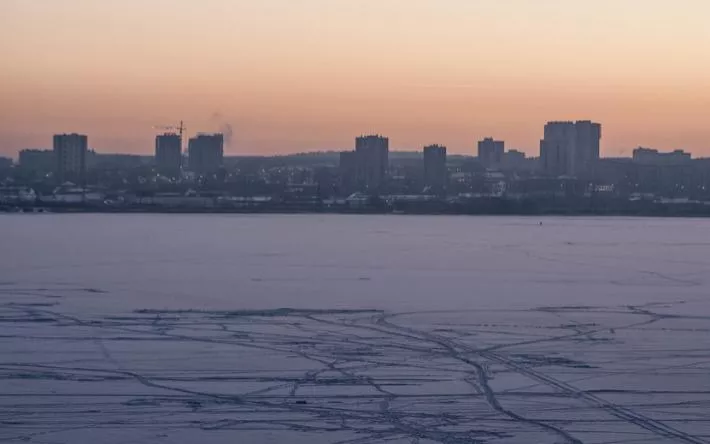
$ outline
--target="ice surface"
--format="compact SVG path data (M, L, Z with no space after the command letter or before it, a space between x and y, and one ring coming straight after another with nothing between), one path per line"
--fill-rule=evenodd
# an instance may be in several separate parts
M73 443L443 443L710 443L710 220L545 218L541 227L538 219L515 218L326 216L0 215L3 252L0 262L0 442Z

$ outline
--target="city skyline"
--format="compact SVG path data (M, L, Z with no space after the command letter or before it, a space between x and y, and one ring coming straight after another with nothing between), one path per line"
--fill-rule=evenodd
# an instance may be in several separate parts
M704 25L710 6L706 1L625 0L588 3L554 0L539 1L387 0L381 2L265 1L260 2L211 0L200 2L150 0L121 2L70 0L59 3L7 0L0 4L0 54L5 62L0 85L0 155L15 157L22 148L48 148L52 134L75 131L90 135L91 147L103 152L152 153L156 125L171 125L184 118L192 135L197 131L225 131L225 154L269 154L350 149L352 137L363 132L386 134L392 141L391 151L418 149L433 142L446 146L451 154L473 154L477 141L490 136L505 141L507 146L537 156L544 123L551 120L592 120L605 123L602 157L629 156L635 147L646 146L665 151L682 148L697 157L710 156L710 134L704 121L710 101L710 62L703 52L710 42L710 30Z
M536 152L524 151L514 147L505 147L505 140L495 140L491 137L485 137L475 141L473 150L450 154L478 158L484 165L499 166L502 154L512 154L544 161L544 147L545 137L550 127L565 126L570 125L574 127L582 124L596 128L593 155L589 160L598 159L630 158L635 157L638 150L666 154L683 153L689 157L693 157L694 153L683 148L663 149L639 145L620 156L606 155L599 148L601 139L601 123L589 121L557 121L547 121L544 125L543 134ZM162 131L156 132L153 137L154 145L149 152L100 151L87 142L86 150L96 154L109 155L122 155L146 157L153 157L159 166L168 162L174 168L190 155L190 146L194 141L205 138L220 138L219 158L232 156L239 157L243 153L230 153L225 149L227 141L232 135L221 131L198 131L192 136L188 133L182 133L175 131L181 128L177 126L164 126ZM361 132L359 136L354 137L356 150L361 140L381 138L386 142L388 152L412 153L419 152L423 154L428 148L440 147L447 151L446 147L438 143L424 144L406 149L389 149L389 137L381 134ZM327 153L346 154L352 151L352 144L349 148L297 151L278 153L260 153L252 155L244 155L244 157L267 157ZM38 147L19 149L15 155L10 157L0 157L17 161L22 152L51 152L58 136L70 134L88 138L87 133L65 131L51 136L54 141L50 148ZM169 155L160 148L162 140L173 139L168 142L173 146ZM710 157L694 156L699 159L706 159ZM172 157L168 161L165 156Z

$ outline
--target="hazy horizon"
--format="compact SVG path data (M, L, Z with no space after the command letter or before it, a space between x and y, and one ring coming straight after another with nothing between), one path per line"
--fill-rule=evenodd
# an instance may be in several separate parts
M205 0L199 3L183 0L65 0L61 2L6 0L0 3L0 55L4 62L0 85L0 155L15 157L20 148L51 148L52 133L77 132L88 134L91 147L99 151L150 154L153 149L154 126L186 122L189 136L197 131L216 131L229 124L234 131L226 155L265 155L353 148L355 136L371 132L388 135L393 150L415 150L432 143L446 145L453 154L475 154L476 141L488 135L505 141L507 146L536 156L545 121L589 119L603 123L602 156L628 155L639 145L665 150L684 148L698 157L710 156L710 132L705 121L710 105L710 29L705 22L710 13L710 3L703 0L602 0L595 3L557 0L382 0L378 1L282 0Z

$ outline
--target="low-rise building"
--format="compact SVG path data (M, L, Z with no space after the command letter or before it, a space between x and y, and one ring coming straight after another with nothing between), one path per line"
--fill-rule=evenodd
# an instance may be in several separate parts
M645 165L670 166L675 165L685 165L691 162L692 159L691 154L681 150L675 150L671 152L659 152L658 150L648 148L640 147L633 150L633 162L638 164Z
M12 204L31 203L36 202L37 196L33 188L25 187L0 187L0 204Z
M19 166L23 169L38 172L50 172L54 170L56 165L56 158L55 154L52 150L36 149L25 149L20 151L19 156Z

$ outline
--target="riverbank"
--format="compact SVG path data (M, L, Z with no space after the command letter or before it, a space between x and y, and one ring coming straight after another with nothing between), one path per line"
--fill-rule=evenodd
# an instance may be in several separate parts
M574 204L567 202L516 201L504 200L484 200L475 202L463 203L430 202L426 204L398 203L386 205L354 207L340 206L289 204L275 204L237 207L231 206L204 206L198 207L180 206L132 205L117 206L75 203L68 204L36 205L29 204L7 205L0 205L0 213L115 213L138 214L145 213L168 214L363 214L440 215L552 216L621 216L654 217L710 217L710 205L695 203L626 202L622 205L615 203L598 204L594 206Z

